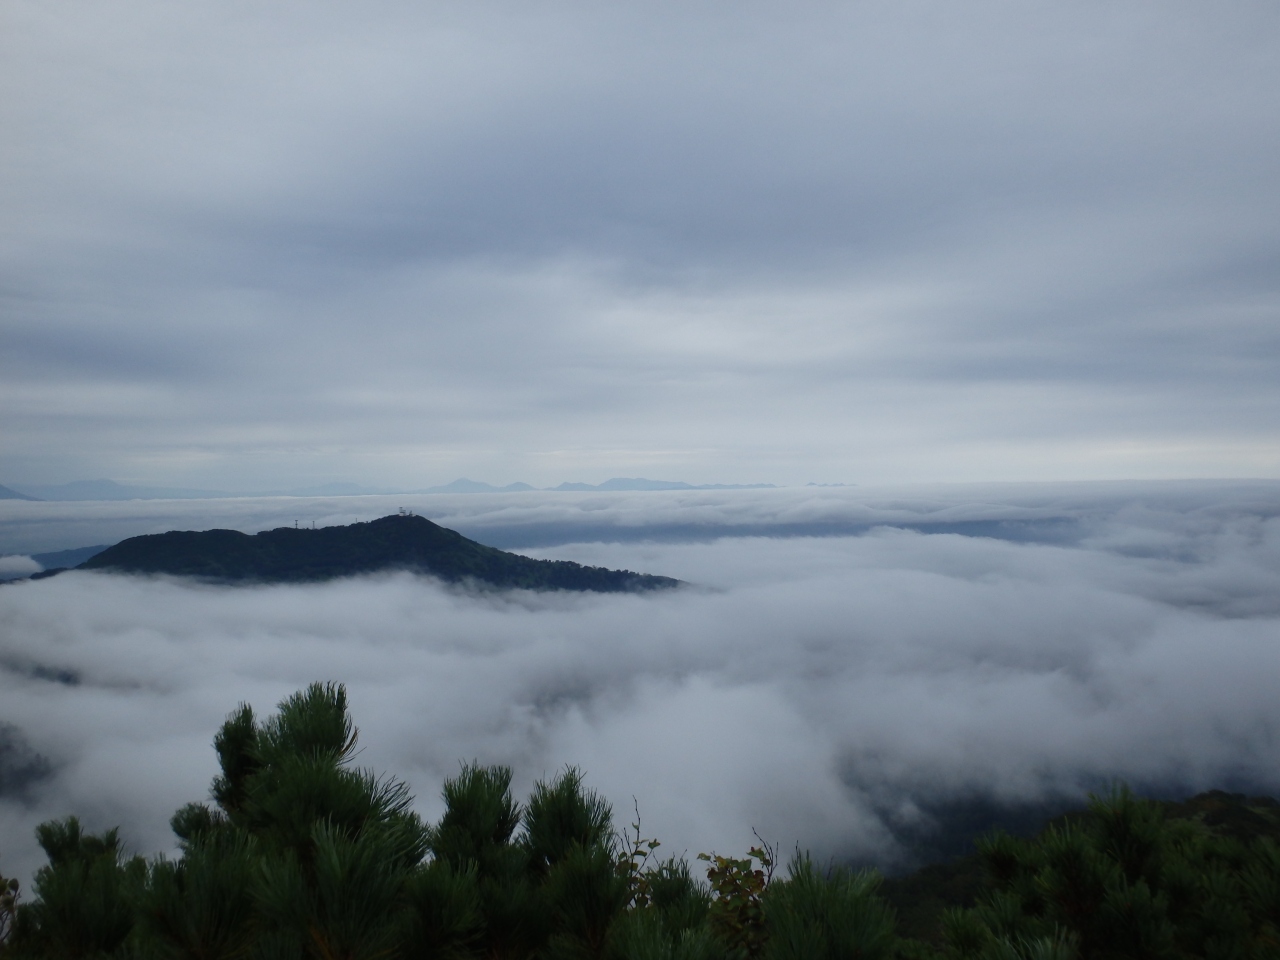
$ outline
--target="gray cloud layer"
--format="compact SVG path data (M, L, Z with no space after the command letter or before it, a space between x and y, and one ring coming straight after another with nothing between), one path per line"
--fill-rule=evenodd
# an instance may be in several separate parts
M365 745L359 763L407 777L428 817L438 813L437 788L461 758L513 764L520 787L567 762L577 762L623 812L637 798L646 827L674 850L745 850L754 827L767 837L827 854L893 861L902 832L925 828L939 803L978 796L1007 802L1073 796L1116 777L1172 791L1224 784L1279 790L1274 679L1280 666L1280 495L1275 484L1221 488L1185 485L1010 487L980 491L904 490L875 504L834 499L847 516L877 510L993 519L1047 512L1088 522L1070 546L879 528L860 536L707 539L700 542L603 542L544 548L538 554L668 573L699 585L664 597L473 595L401 575L316 586L234 589L80 573L0 590L0 729L30 775L0 805L6 870L29 871L37 861L29 830L40 818L76 811L97 827L119 823L139 851L167 848L167 816L182 802L203 797L215 766L210 737L223 715L242 699L262 709L311 679L347 682ZM796 491L787 499L742 491L732 523L813 510ZM675 497L651 499L650 520L687 508L729 515L728 498L694 505ZM614 521L638 520L635 498L591 501ZM559 511L562 501L543 493L543 510Z
M1241 517L1274 515L1280 508L1280 482L1263 481L1168 481L1157 483L922 484L897 486L755 490L580 493L540 492L499 494L308 497L253 497L209 500L48 502L0 500L0 554L28 554L114 543L127 537L183 529L231 528L251 533L293 523L329 525L366 521L407 508L491 545L524 547L597 540L701 540L755 534L770 536L852 534L885 525L1021 540L1080 543L1121 514L1135 527L1154 526L1157 541L1171 522L1189 536Z
M106 474L127 481L250 489L332 479L419 487L465 475L542 484L623 474L738 481L1276 475L1277 462L1277 173L1280 16L1272 4L1081 4L1057 10L1005 2L769 5L399 4L124 3L100 8L46 1L9 3L0 37L0 205L0 400L6 411L4 482L56 482Z

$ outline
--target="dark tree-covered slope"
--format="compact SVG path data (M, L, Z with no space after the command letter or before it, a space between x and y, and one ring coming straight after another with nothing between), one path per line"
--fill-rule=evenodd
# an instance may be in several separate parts
M949 909L973 909L1000 886L993 870L992 851L998 855L1008 847L998 843L993 847L990 834L976 845L979 851L947 862L932 863L912 873L886 878L880 892L897 913L899 934L940 947L946 943L946 914ZM1184 801L1142 801L1152 821L1146 827L1158 834L1163 830L1177 831L1189 824L1201 829L1203 839L1227 842L1235 871L1249 851L1270 851L1273 873L1270 906L1272 927L1280 926L1280 864L1280 804L1273 797L1252 797L1213 789ZM1099 809L1095 803L1093 810L1080 808L1049 819L1035 837L1007 841L1028 851L1061 841L1062 832L1086 830ZM1280 940L1273 940L1271 951L1253 956L1279 957ZM1125 958L1132 954L1117 951L1112 957ZM1166 840L1175 847L1174 833ZM1232 849L1231 844L1239 845L1245 849ZM1013 922L1011 914L1003 919Z
M88 559L78 569L186 576L229 582L306 582L390 570L406 570L433 575L449 582L472 580L503 588L556 589L605 592L640 591L678 586L679 580L560 561L535 560L485 546L417 515L392 515L369 522L315 529L280 528L251 535L232 530L178 531L130 538Z

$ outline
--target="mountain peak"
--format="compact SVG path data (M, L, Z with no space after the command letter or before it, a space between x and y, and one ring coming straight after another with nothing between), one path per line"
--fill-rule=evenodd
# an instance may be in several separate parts
M352 525L315 528L283 527L251 535L232 530L180 531L133 537L95 555L76 568L142 574L184 576L220 582L309 582L395 570L427 574L448 582L477 582L500 588L610 592L644 591L678 586L680 581L670 578L582 565L568 561L537 560L485 546L413 513L406 512Z
M27 495L2 485L0 485L0 499L14 499L32 501L38 501L40 498Z

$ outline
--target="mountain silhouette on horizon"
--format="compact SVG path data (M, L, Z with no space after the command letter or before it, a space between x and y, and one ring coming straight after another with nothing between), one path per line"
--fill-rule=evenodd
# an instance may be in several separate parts
M691 484L687 482L615 477L598 484L579 482L563 482L554 487L538 488L522 481L499 486L462 477L447 484L415 489L371 487L349 482L328 482L304 487L231 491L199 488L146 486L119 483L111 479L80 480L54 485L25 485L27 492L0 485L0 499L59 501L114 501L168 499L221 499L251 497L335 497L416 494L454 494L485 493L604 491L722 490L774 488L774 484L762 483L740 484Z
M644 491L754 489L774 488L774 484L691 484L681 481L673 481L651 480L643 478L627 478L615 477L595 485L578 482L565 482L548 489L556 491Z
M417 515L401 514L346 526L314 528L283 527L250 535L235 530L179 531L133 537L104 550L79 565L76 569L181 576L228 583L312 582L384 571L401 570L430 575L450 583L473 581L501 588L606 592L633 592L676 587L682 582L671 578L583 565L568 561L537 560L489 547Z
M14 499L32 501L38 501L40 498L28 495L12 489L4 485L0 485L0 499Z
M651 480L644 478L615 477L598 484L591 484L583 482L563 482L553 487L537 488L522 482L511 483L501 487L465 478L460 478L448 484L431 487L415 492L430 493L498 493L531 491L540 490L550 492L629 491L708 490L753 489L774 488L775 484L692 484L680 481Z
M532 491L538 489L528 484L521 482L516 482L500 487L484 482L475 481L465 478L460 478L448 484L428 488L421 492L431 493L475 493Z

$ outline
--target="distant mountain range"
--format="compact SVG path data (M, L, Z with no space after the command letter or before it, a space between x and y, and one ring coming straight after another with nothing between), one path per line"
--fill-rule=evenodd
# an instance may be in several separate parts
M612 592L633 592L676 587L681 582L671 578L582 565L568 561L551 561L528 558L483 545L418 515L391 515L369 522L315 529L286 527L250 535L234 530L178 531L130 538L97 553L76 568L193 577L211 581L271 583L320 581L387 570L405 570L432 575L448 582L472 581L502 588Z
M47 570L54 569L64 569L78 566L97 554L111 547L110 543L84 547L67 549L43 553L32 554L31 558Z
M443 486L432 487L421 491L396 491L401 492L443 493L488 493L530 491L540 489L550 491L637 491L747 489L774 488L774 484L709 484L695 485L679 481L665 481L640 478L613 478L596 485L580 482L564 482L551 488L536 488L528 484L519 482L500 487L463 478Z
M448 484L427 488L421 491L403 491L407 492L444 493L478 493L531 491L537 489L527 483L517 482L500 487L483 482L474 481L464 478L460 478Z
M642 478L613 478L597 485L577 482L566 482L550 488L536 488L526 483L516 482L501 487L460 477L449 484L414 490L367 487L352 483L331 483L300 488L239 493L192 488L125 485L108 479L78 481L57 485L26 485L23 492L0 485L0 499L64 501L157 499L210 499L249 496L329 497L392 494L436 494L521 492L542 489L556 491L637 491L750 489L773 488L774 484L691 484L679 481L650 480Z
M245 496L339 496L403 492L370 488L348 483L332 483L288 490L262 491L250 494L187 487L158 487L121 484L109 479L78 481L56 485L25 485L26 494L7 488L0 489L15 497L32 500L60 501L180 499L215 499ZM7 494L0 492L0 499Z
M25 485L25 494L13 492L24 499L35 500L66 501L152 499L200 499L229 496L222 492L190 488L137 486L123 485L107 479L77 481L58 485Z
M774 484L705 484L695 485L677 481L656 481L639 478L613 478L597 485L567 482L550 489L561 491L639 491L751 489L774 488Z

